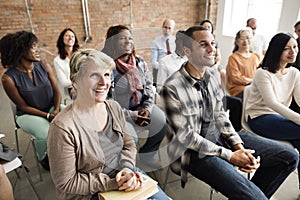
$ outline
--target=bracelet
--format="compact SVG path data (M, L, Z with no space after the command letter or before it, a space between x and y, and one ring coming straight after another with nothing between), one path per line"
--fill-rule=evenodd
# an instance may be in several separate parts
M50 113L47 113L46 119L47 118L49 121Z

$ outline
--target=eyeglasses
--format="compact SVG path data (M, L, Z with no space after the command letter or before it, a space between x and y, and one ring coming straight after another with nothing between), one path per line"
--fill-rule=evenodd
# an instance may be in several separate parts
M237 39L241 41L251 40L253 38L251 37L241 37Z

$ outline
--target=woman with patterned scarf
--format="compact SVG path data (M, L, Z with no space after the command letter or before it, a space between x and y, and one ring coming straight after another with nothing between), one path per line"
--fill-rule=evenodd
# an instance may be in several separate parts
M134 44L131 32L126 26L120 25L112 26L107 30L105 44L102 51L114 59L116 64L116 68L113 72L114 86L112 90L112 96L122 107L125 113L126 118L129 123L129 129L132 129L133 135L137 132L138 138L146 137L142 134L145 130L149 131L145 144L139 149L139 154L137 158L137 165L145 171L155 171L162 167L161 163L158 158L158 152L160 144L166 133L167 128L165 115L163 111L157 107L154 103L153 81L147 65L143 58L135 54Z

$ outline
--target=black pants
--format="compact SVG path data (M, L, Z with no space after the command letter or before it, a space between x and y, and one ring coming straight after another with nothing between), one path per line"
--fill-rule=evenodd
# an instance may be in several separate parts
M299 107L293 97L291 104L289 108L294 111L298 113L300 113L300 107Z
M229 109L229 118L234 128L237 132L241 130L241 125L242 107L242 101L240 98L226 95L225 97L224 95L223 102L224 110L227 111L225 110Z

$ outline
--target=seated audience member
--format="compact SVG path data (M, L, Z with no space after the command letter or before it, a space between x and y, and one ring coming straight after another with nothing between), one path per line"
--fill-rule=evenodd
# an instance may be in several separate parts
M0 195L1 193L0 198L0 200L12 200L14 199L13 194L13 192L11 184L6 174L2 165L0 163Z
M262 34L257 33L257 20L254 18L249 18L247 21L246 26L252 29L253 36L252 41L250 47L250 51L251 51L255 52L259 54L261 60L263 58L266 52L268 45L268 43L265 37L266 36L260 35Z
M185 55L188 57L188 62L178 71L169 77L161 91L168 122L170 126L168 152L171 161L177 160L181 161L181 175L183 186L187 179L187 172L208 184L228 198L234 200L267 200L273 195L290 173L294 171L298 163L299 156L292 147L244 132L237 133L233 128L223 108L222 101L223 93L221 87L219 75L210 66L214 65L215 43L213 35L205 28L201 26L195 26L187 29L184 33L190 38L183 41ZM254 175L250 181L234 167L236 166L243 171L248 172L256 170Z
M136 147L133 139L126 127L126 123L124 113L118 103L112 100L107 100L107 94L111 85L111 76L112 70L115 66L114 61L108 56L96 50L88 49L81 49L74 53L70 61L71 74L71 78L76 95L74 101L63 110L52 122L49 129L48 146L49 159L51 171L50 171L59 199L98 199L98 192L102 192L114 190L130 191L138 189L142 186L141 174L135 166ZM150 198L154 199L168 200L167 196L158 186L159 192Z
M298 21L294 26L294 32L295 32L297 36L296 41L297 39L298 48L300 48L300 21ZM298 52L296 60L294 64L292 65L294 66L300 70L300 53Z
M175 53L170 54L162 58L159 62L159 64L157 76L157 92L159 92L166 79L172 74L176 71L180 69L181 66L187 59L183 52L182 41L184 38L184 31L180 30L178 32L177 30L175 42L176 46Z
M213 66L220 71L222 69L220 68L219 70L221 58L221 53L219 48L218 47L217 43L216 42L216 47L215 60L215 64ZM206 28L213 34L214 34L214 28L213 23L209 20L207 19L202 21L201 20L200 25Z
M73 93L72 86L70 78L70 71L69 62L71 57L73 53L79 49L79 47L78 40L74 31L70 28L65 28L60 34L57 41L57 45L59 55L55 57L53 61L57 76L60 92L62 96L62 102L63 102L67 99L71 99L72 93Z
M260 62L260 58L258 54L250 51L250 46L252 39L252 31L248 27L237 32L235 39L234 46L233 54L229 56L228 63L226 68L227 80L227 88L230 95L238 97L242 99L243 97L243 91L245 86L251 84L253 76Z
M225 94L224 98L223 99L223 104L225 111L229 110L229 118L235 130L237 131L241 130L242 126L241 126L242 106L242 102L240 98L235 97L227 95L227 91L226 84L227 82L226 69L220 65L221 59L221 54L216 42L215 64L212 66L211 67L216 69L220 75L222 88ZM204 20L199 24L202 26L206 28L213 34L214 32L214 27L211 21L209 20Z
M293 96L298 106L300 105L300 73L295 67L290 67L295 61L298 50L297 43L291 34L283 33L277 33L271 40L265 56L261 64L254 77L246 104L246 112L249 116L248 121L250 128L257 134L269 138L279 140L286 140L292 143L297 150L300 151L300 114L289 109ZM300 168L298 165L298 172Z
M152 86L152 79L147 65L143 58L135 54L134 43L131 33L127 27L122 25L115 25L117 26L112 26L107 30L105 44L102 51L114 59L117 68L113 70L114 84L113 97L122 107L125 113L126 119L129 122L133 125L139 137L143 137L139 134L148 129L149 133L145 143L139 150L139 156L137 161L137 165L141 164L145 166L140 168L147 171L156 170L161 167L161 163L158 157L158 152L160 144L164 137L167 129L165 115L163 111L158 106L154 104L154 94Z
M46 141L48 134L49 123L54 119L63 107L60 103L61 98L54 74L54 72L49 64L45 64L41 62L38 45L38 39L32 32L21 31L13 34L8 34L1 39L0 43L1 61L3 66L8 69L3 76L2 79L3 86L6 93L10 99L16 106L16 122L21 129L35 137L35 146L37 157L44 168L49 170Z
M157 72L158 74L159 61L164 57L175 52L175 48L176 44L175 43L175 37L173 34L175 27L175 21L171 19L166 19L163 21L162 28L162 35L159 36L154 39L151 43L150 61L152 66L153 74L153 82L155 86L157 82Z
M294 32L295 32L297 36L296 41L297 39L298 48L300 48L300 21L298 21L294 26ZM293 111L300 113L300 106L296 105L298 104L296 103L294 98L293 97L290 107ZM293 65L295 67L299 70L300 70L300 54L299 50L297 56L296 60Z

